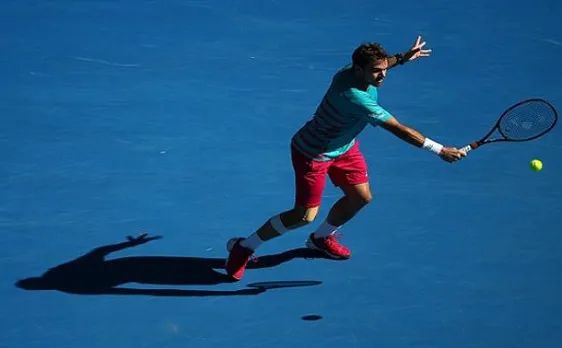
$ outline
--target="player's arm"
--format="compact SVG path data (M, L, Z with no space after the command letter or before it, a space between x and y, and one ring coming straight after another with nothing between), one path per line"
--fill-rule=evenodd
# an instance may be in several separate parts
M412 128L402 124L394 117L389 117L385 122L379 123L382 128L390 132L399 138L413 145L422 148L426 139L426 137L416 130ZM441 146L437 146L436 149L440 150Z
M438 155L444 160L450 162L454 161L466 155L466 153L455 148L446 147L426 137L416 130L402 124L393 116L381 106L368 93L352 89L344 94L352 104L356 107L359 114L366 118L367 121L374 126L380 126L393 134L399 138L415 146L426 149Z
M404 54L400 53L399 53L397 54L396 54L387 58L388 65L388 69L391 69L399 65L403 65L405 61L403 60Z
M392 116L379 123L380 127L388 131L404 141L417 147L426 149L440 156L444 161L451 162L457 160L466 155L464 152L453 147L446 147L441 144L436 142L425 136L418 131L399 122L395 117Z
M415 42L412 47L408 50L402 53L398 53L392 56L387 58L388 64L388 70L394 67L416 59L420 57L428 57L432 51L431 49L424 49L426 42L422 40L421 36L418 36Z
M372 126L381 126L403 140L417 147L422 147L426 138L419 132L411 128L401 124L396 118L380 105L368 93L354 89L353 89L344 94L352 104L356 106L358 113L368 121Z

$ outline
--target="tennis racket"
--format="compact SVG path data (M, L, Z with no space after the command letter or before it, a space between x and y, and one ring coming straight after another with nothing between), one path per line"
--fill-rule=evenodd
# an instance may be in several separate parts
M544 135L554 128L558 120L558 114L556 110L548 101L538 98L531 98L517 103L505 110L491 130L482 138L462 148L466 152L476 149L483 145L498 142L523 142L532 140L540 137Z

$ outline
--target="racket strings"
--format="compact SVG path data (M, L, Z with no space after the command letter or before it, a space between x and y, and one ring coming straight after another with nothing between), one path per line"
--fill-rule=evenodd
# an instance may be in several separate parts
M499 125L499 131L507 138L513 140L524 140L533 138L539 136L553 127L557 120L557 115L554 109L548 104L541 101L534 101L522 104L512 109L501 118Z

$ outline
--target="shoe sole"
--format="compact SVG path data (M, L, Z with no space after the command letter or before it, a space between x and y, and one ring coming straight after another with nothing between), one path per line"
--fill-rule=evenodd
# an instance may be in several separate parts
M335 255L328 252L327 251L316 246L313 241L309 238L306 242L305 244L308 249L319 251L325 254L331 258L339 260L346 260L351 258L351 254L348 256Z

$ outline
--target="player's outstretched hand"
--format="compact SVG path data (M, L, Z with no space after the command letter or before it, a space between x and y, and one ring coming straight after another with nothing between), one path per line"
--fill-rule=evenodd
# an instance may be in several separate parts
M431 49L424 49L426 42L422 40L421 36L418 36L414 44L404 55L404 60L407 61L411 61L416 59L420 57L429 57L432 51Z
M461 159L466 156L466 152L462 150L460 150L454 147L443 147L439 155L443 160L450 163L455 162Z
M146 237L149 235L146 233L142 233L136 237L128 236L127 238L130 243L135 246L138 245L146 243L153 240L159 239L162 237L160 236Z

